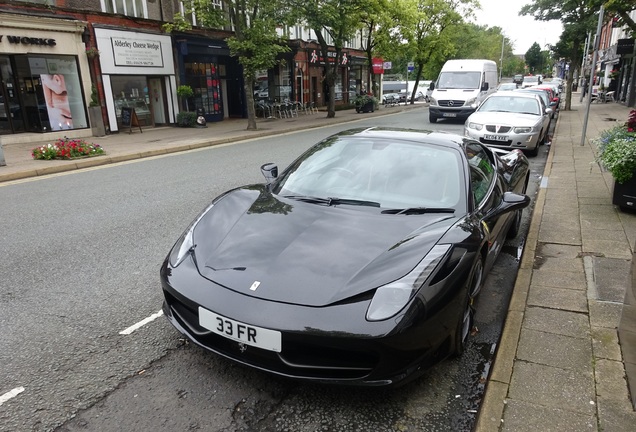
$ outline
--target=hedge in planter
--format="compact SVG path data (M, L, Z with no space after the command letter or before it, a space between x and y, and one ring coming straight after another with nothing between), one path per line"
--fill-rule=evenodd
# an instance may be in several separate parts
M622 209L631 208L636 209L636 110L631 110L628 121L624 124L602 132L598 139L594 141L599 151L597 159L604 168L611 173L615 181L613 196L613 203Z

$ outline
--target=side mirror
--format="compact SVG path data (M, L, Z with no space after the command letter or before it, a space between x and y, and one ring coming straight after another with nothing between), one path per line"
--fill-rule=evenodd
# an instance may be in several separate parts
M434 90L435 88L435 83L433 82L431 82L429 86L430 91L431 90Z
M263 165L262 164L261 168L261 172L265 178L267 183L268 184L274 181L278 176L278 168L276 164L274 163L267 163Z
M488 82L484 82L486 83L483 83L481 87L481 91L488 91L489 87L489 83Z
M500 204L487 215L486 219L493 219L507 213L527 207L530 204L531 200L527 195L510 192L505 192L502 200Z

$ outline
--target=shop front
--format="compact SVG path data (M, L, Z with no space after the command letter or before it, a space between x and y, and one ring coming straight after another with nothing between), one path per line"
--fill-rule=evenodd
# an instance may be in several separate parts
M208 122L222 121L225 117L244 118L247 114L243 86L242 69L236 58L230 56L230 51L225 40L207 38L185 34L175 34L175 40L177 47L180 83L188 85L193 89L194 95L188 99L188 108L192 110L201 111Z
M172 44L170 36L152 33L135 32L99 27L95 24L94 29L98 52L108 118L108 127L111 132L119 131L128 126L128 122L122 123L123 111L130 112L139 127L154 127L160 125L175 123L178 104L176 93L176 80L173 57Z
M89 128L85 99L90 87L90 79L82 37L86 23L74 20L47 18L33 19L25 16L0 14L3 25L0 31L0 134L5 135L30 132L41 133L64 131L66 136L78 136L78 132L71 132Z

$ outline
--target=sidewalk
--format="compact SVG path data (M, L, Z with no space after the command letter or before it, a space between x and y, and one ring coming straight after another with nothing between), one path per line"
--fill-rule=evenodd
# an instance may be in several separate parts
M574 93L571 110L560 113L533 215L522 260L504 329L475 428L477 432L500 431L595 431L616 432L636 430L636 416L633 405L636 401L636 301L632 292L629 306L622 306L629 286L630 265L636 242L636 214L619 212L611 203L612 178L594 163L594 149L589 140L604 130L626 120L629 108L615 103L591 104L585 146L580 145L586 108L579 102L580 94ZM422 107L422 105L381 108L374 113L358 114L354 110L338 111L334 119L327 119L325 112L286 119L259 119L257 131L246 131L247 120L230 120L209 124L206 129L160 128L88 139L105 147L108 155L74 161L36 161L31 158L32 148L54 141L55 137L43 142L41 133L32 135L37 141L2 145L7 166L0 166L0 182L9 181L214 145L357 120ZM623 320L620 345L617 331L622 314Z
M589 141L605 129L626 121L629 108L613 103L590 105L585 145L580 146L586 109L579 101L580 93L574 93L571 111L561 111L539 191L527 240L503 332L480 411L476 428L477 432L500 431L528 432L543 431L595 431L616 432L636 430L636 322L636 304L629 279L632 256L636 242L636 213L622 213L611 204L613 179L594 162L594 147ZM630 298L631 306L622 306L625 298ZM622 314L620 344L617 336Z

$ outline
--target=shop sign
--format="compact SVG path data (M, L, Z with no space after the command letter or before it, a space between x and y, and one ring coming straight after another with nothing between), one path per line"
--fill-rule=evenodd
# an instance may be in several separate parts
M114 65L119 66L148 67L163 67L163 56L160 42L152 40L137 39L117 37L111 37L111 41L114 57Z
M373 58L372 61L372 67L373 73L378 75L383 74L384 70L384 63L382 58Z
M315 49L308 51L309 64L317 64L324 65L325 63L324 59L320 51L320 50ZM347 52L342 52L342 57L339 65L345 66L349 65L349 56ZM334 51L328 51L327 55L329 63L331 64L335 63L337 53Z
M56 46L56 40L51 38L45 38L25 37L9 35L6 35L6 41L12 44L32 45L47 46L51 47ZM0 42L2 42L5 35L0 35Z
M619 55L625 55L632 54L634 51L635 41L632 37L628 39L619 39L617 42L616 53Z

